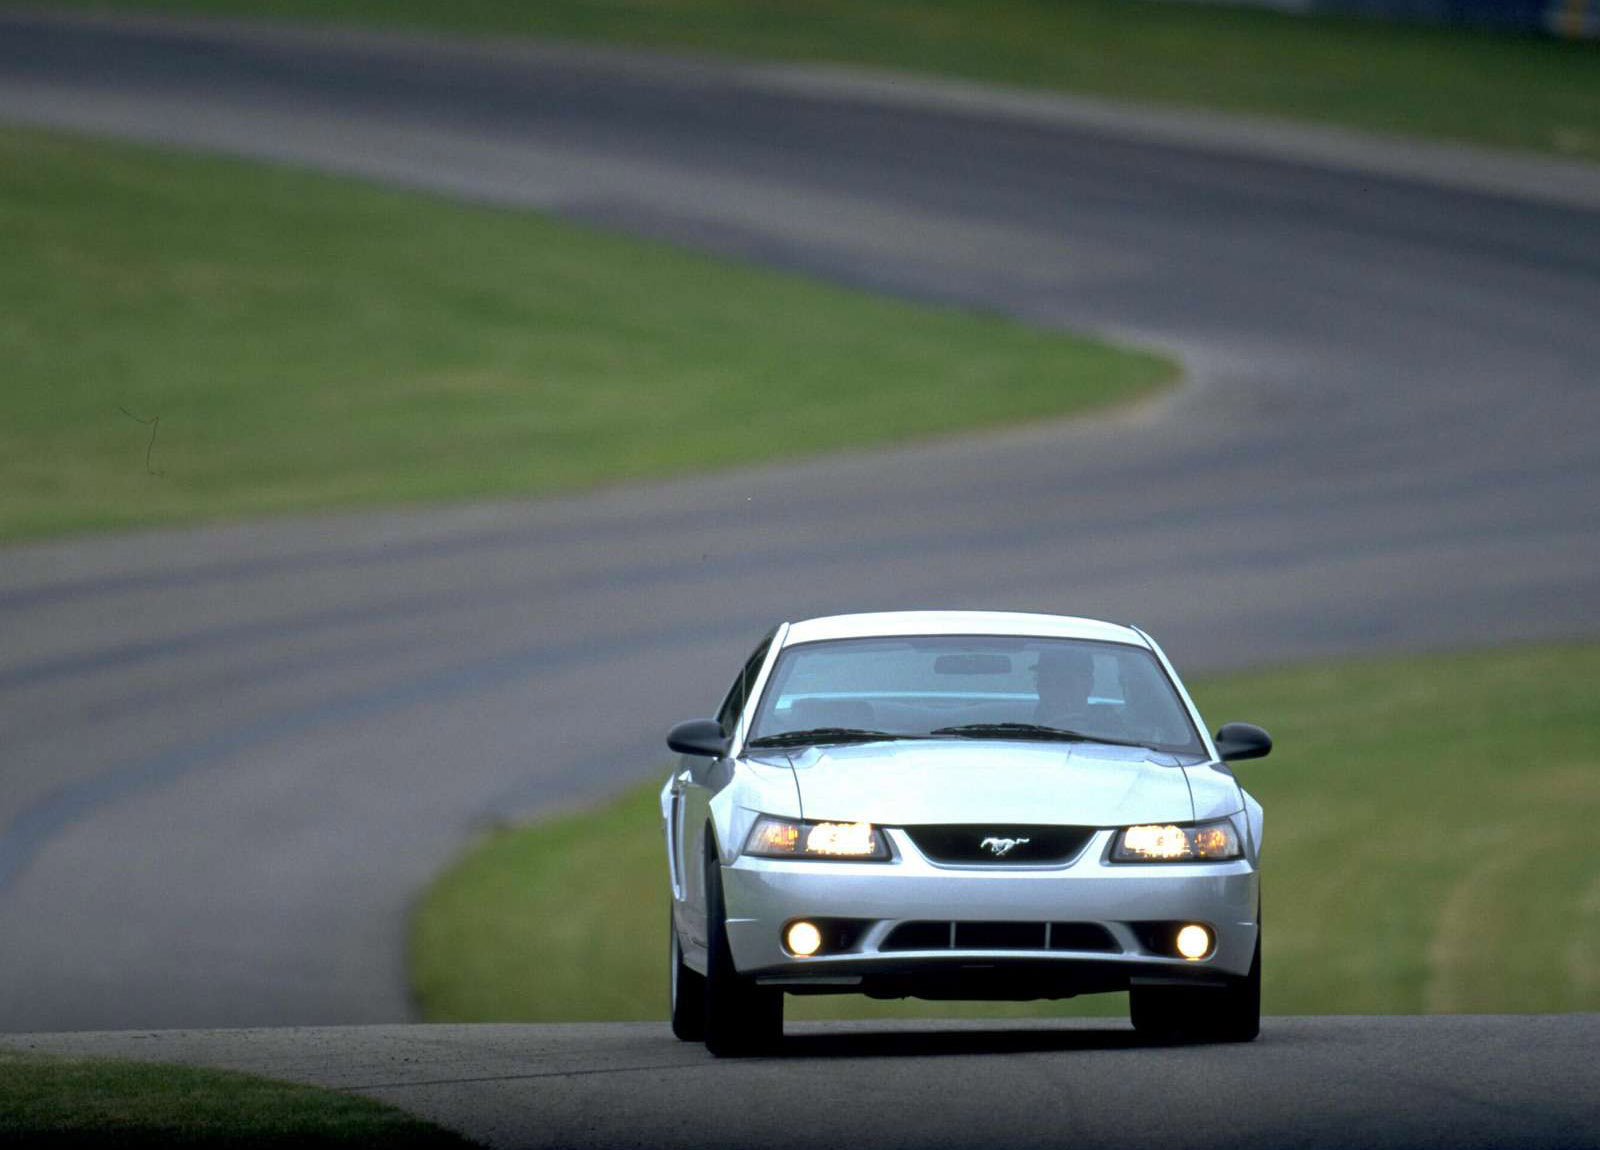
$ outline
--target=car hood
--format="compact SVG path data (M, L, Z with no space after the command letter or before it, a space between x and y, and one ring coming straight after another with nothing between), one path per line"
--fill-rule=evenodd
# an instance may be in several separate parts
M790 752L804 818L872 822L887 825L993 822L1110 826L1149 821L1189 821L1195 814L1183 766L1197 761L1139 748L1078 744L954 740L946 742L902 742L813 747Z

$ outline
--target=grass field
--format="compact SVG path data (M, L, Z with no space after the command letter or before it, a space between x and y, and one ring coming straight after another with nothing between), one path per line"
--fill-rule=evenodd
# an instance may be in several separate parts
M402 1150L456 1150L474 1145L463 1138L380 1103L352 1095L222 1071L112 1060L55 1058L23 1053L0 1046L0 1144L28 1150L64 1148L135 1150L211 1146L242 1150L275 1150L380 1147Z
M1136 398L1176 378L1175 366L1156 357L972 313L921 307L510 211L498 211L246 162L195 158L40 133L0 129L0 360L0 540L53 532L344 505L552 491L1059 416Z
M288 17L581 39L789 60L839 61L1117 97L1322 121L1376 131L1427 135L1600 159L1600 45L1457 29L1290 15L1249 8L1120 0L549 0L536 4L506 0L70 0L85 7Z
M1238 764L1238 774L1267 810L1264 867L1264 1008L1271 1013L1372 1013L1600 1010L1600 858L1591 846L1600 817L1600 719L1592 686L1600 676L1600 646L1575 646L1349 663L1202 679L1190 685L1212 725L1235 719L1257 720L1274 733L1278 748L1269 759ZM442 876L420 904L410 941L414 986L427 1017L440 1021L663 1018L666 892L655 778L603 809L489 836ZM875 1003L860 998L788 999L790 1017L1124 1012L1125 996L1114 994L1054 1005Z

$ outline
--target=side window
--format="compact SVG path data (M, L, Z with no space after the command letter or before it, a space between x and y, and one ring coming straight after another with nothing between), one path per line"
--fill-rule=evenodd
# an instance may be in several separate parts
M716 717L724 732L731 734L743 709L751 688L765 659L771 640L770 636L760 643L741 669L740 673L732 685Z

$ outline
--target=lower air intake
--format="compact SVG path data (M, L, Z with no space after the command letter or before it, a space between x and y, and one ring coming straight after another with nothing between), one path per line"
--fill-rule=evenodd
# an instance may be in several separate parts
M1120 948L1104 926L1091 923L974 922L922 921L902 923L893 929L880 947L883 952L936 950L989 951L999 950L1119 952Z

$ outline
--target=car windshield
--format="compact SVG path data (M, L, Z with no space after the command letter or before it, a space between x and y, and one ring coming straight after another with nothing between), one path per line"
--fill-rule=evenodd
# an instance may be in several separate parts
M885 738L1019 739L1140 745L1164 751L1201 753L1203 746L1170 679L1150 650L1122 643L1009 636L920 636L912 637L847 639L798 644L783 650L761 698L748 741L750 745L776 747Z

